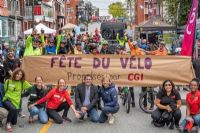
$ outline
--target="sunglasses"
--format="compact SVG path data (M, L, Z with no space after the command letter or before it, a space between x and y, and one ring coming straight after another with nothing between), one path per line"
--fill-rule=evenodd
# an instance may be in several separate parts
M172 84L166 84L163 86L172 86Z

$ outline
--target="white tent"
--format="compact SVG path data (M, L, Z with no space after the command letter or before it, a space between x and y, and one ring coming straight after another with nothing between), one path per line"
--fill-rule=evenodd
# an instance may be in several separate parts
M46 32L43 33L48 34L56 33L56 30L50 28L41 23L37 25L35 27L36 31L37 29L37 34L40 34L41 33L41 29L42 29ZM27 34L32 34L32 30L34 29L30 28L32 29L29 29L25 31L24 32L25 36Z
M62 27L63 30L68 29L73 29L77 26L71 23L68 23Z

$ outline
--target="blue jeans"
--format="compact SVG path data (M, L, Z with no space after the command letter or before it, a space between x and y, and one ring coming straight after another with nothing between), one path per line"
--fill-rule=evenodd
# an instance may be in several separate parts
M45 124L48 122L48 117L46 112L44 108L38 108L36 106L32 107L29 111L30 112L30 116L33 116L38 115L38 116L40 123Z
M192 117L194 121L194 123L200 127L200 114L196 114L198 115L195 115ZM187 120L185 118L181 123L181 127L184 128L185 128L187 124Z
M98 122L99 118L99 116L97 110L94 108L93 108L87 112L91 121L94 122ZM80 116L81 114L81 118L79 119L83 119L85 115L85 113L81 113Z
M106 115L110 114L114 114L118 112L119 110L119 106L113 107L106 106L102 108L102 111L99 118L99 122L102 123L106 122L106 121L108 118L108 116Z

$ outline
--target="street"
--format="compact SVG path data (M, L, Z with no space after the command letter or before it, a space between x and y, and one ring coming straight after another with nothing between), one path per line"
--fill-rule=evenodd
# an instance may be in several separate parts
M115 122L112 126L107 123L102 124L90 122L87 118L83 121L79 121L75 119L71 109L70 110L70 114L68 115L73 121L72 123L66 122L60 125L49 122L48 124L44 125L38 123L37 121L33 124L29 124L28 121L28 114L26 105L27 99L24 99L23 104L23 111L26 115L26 118L19 118L16 126L14 126L14 133L68 133L66 132L73 133L86 133L90 132L95 133L109 133L107 132L114 133L166 133L174 133L179 132L175 129L170 131L167 127L162 128L158 128L154 127L151 123L151 117L149 114L145 114L139 107L138 103L138 99L140 90L140 88L136 88L135 90L136 100L136 108L131 108L130 112L128 115L125 111L125 107L121 106L120 111L114 116L116 117ZM181 111L182 109L182 118L184 118L185 114L185 106L182 106ZM181 90L181 95L184 99L186 92ZM6 133L5 129L0 128L1 133ZM119 102L121 102L121 99L119 99Z

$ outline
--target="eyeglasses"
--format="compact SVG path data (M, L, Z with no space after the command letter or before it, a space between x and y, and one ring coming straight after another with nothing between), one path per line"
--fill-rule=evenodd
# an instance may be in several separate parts
M170 84L165 84L165 86L173 86Z

